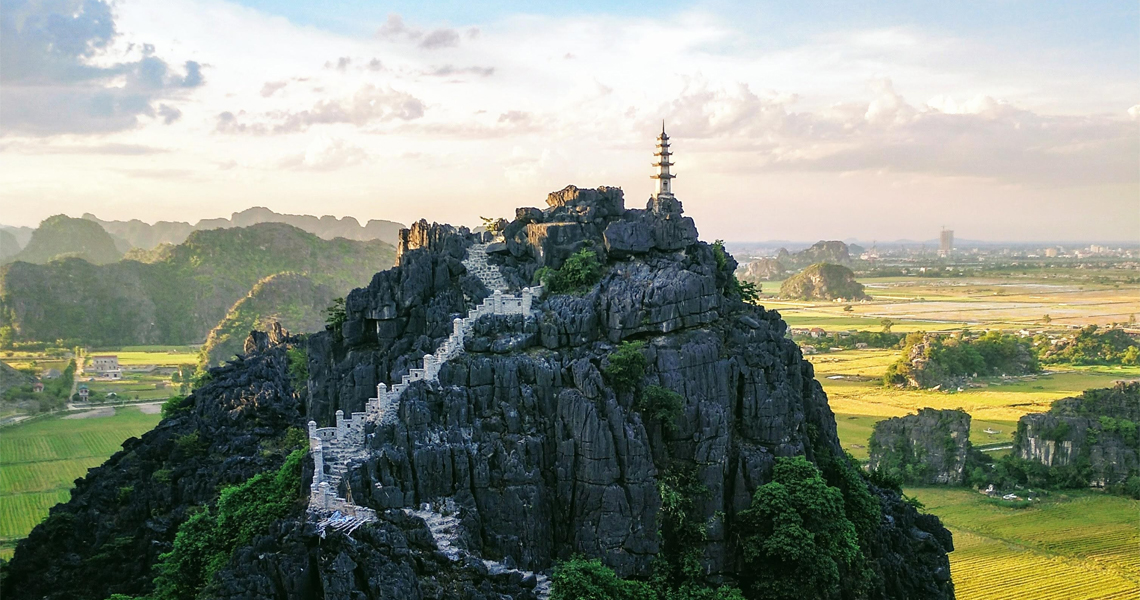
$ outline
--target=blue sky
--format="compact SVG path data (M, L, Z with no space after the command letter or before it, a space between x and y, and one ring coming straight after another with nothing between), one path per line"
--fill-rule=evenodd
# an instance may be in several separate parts
M510 215L516 206L541 205L546 193L567 185L620 185L636 207L651 190L648 163L658 122L667 119L677 152L677 193L708 239L932 238L943 224L963 238L986 240L1117 240L1140 236L1140 9L1136 2L672 2L286 2L262 0L62 0L52 3L10 0L0 4L0 189L5 189L6 224L31 225L52 214L93 212L102 218L198 220L260 204L284 212L477 225L481 216Z

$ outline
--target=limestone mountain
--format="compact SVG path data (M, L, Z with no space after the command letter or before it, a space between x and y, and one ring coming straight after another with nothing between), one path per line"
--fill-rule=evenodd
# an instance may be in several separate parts
M149 262L127 260L96 266L84 260L66 259L44 265L16 262L0 267L0 326L11 326L19 340L62 340L91 345L180 344L201 343L237 301L246 296L259 281L273 274L290 272L306 274L314 283L327 286L341 295L378 270L393 264L394 248L380 241L361 242L344 239L325 240L283 223L266 223L249 227L194 232L184 243L159 249Z
M620 188L568 189L549 195L546 209L521 208L496 239L461 228L420 222L401 233L398 264L347 295L342 321L305 339L257 335L237 360L210 370L204 384L149 432L78 483L70 498L17 547L3 584L4 598L103 599L112 594L228 598L539 598L549 593L544 580L558 562L584 555L631 582L652 580L659 593L713 594L739 588L746 599L762 598L770 586L819 581L824 598L952 598L949 533L933 515L919 513L896 492L877 488L843 455L826 395L776 312L742 301L731 277L737 263L721 248L698 241L694 223L671 196L657 196L643 209L626 209ZM826 503L828 517L803 521L797 554L764 550L766 514L792 518ZM331 492L376 516L333 514L309 503L316 468ZM499 311L538 278L551 288L526 310ZM370 399L401 381L401 393L380 419L369 421ZM781 488L790 494L819 490L811 505L763 503ZM327 441L327 462L286 458L291 447L314 448ZM307 447L287 430L312 420L314 436ZM784 487L774 479L797 474L810 480L808 487ZM461 347L441 350L468 319ZM451 357L427 372L428 354ZM354 422L351 443L344 415ZM815 536L816 526L835 534Z
M737 277L745 281L757 283L781 277L785 274L786 270L784 266L776 259L770 258L758 258L742 266L737 269Z
M34 232L26 246L8 260L39 264L66 258L80 258L90 263L100 265L114 262L120 259L123 253L116 246L115 239L97 224L63 215L57 215L44 220Z
M311 277L298 273L286 272L271 275L260 280L247 295L236 302L229 310L224 318L211 330L201 351L202 364L217 366L243 352L243 342L252 330L269 330L275 322L291 331L300 332L314 332L322 330L325 325L324 309L332 304L334 298L346 292L329 285L316 283Z
M854 273L848 268L842 265L826 263L817 263L789 278L781 285L780 297L805 300L858 300L866 298L864 286L856 281Z
M1055 401L1048 412L1023 416L1019 421L1012 455L1056 469L1071 469L1095 487L1105 487L1123 483L1131 477L1140 477L1140 434L1137 427L1140 422L1140 383L1121 383L1113 388L1086 391L1080 396Z
M0 229L0 262L3 262L19 253L21 248L16 236L11 232L6 229Z
M282 214L263 207L254 207L232 214L230 218L202 219L195 224L173 221L161 221L151 224L135 219L127 221L104 221L89 213L82 215L83 219L98 223L108 232L125 240L131 247L149 250L161 244L181 245L194 231L246 227L263 223L283 223L288 224L327 240L339 237L361 241L379 240L394 246L398 232L404 225L387 220L370 220L363 226L352 216L338 218L328 215L319 217L308 215Z
M785 249L781 248L776 258L786 270L794 270L818 263L826 263L846 265L852 263L848 245L841 241L826 241L822 240L799 252L790 253Z
M970 449L969 436L971 417L966 411L923 408L914 414L886 419L875 424L869 443L869 469L882 472L908 485L923 485L940 484L959 485L964 482L968 454Z

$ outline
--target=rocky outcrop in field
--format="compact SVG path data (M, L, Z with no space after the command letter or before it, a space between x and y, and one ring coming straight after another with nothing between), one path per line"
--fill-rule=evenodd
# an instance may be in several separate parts
M1091 485L1105 487L1121 483L1130 477L1140 473L1140 439L1136 427L1140 420L1140 383L1122 383L1113 388L1086 391L1080 397L1063 399L1055 402L1047 413L1025 415L1020 419L1013 449L1013 455L1051 467L1071 467L1084 471Z
M970 415L963 410L942 410L923 408L915 414L887 419L876 423L869 444L869 468L884 472L909 484L941 484L960 485L964 480L969 443Z
M780 297L804 300L835 300L840 299L850 301L866 298L864 286L856 281L854 274L849 268L838 264L816 263L784 281L780 290Z

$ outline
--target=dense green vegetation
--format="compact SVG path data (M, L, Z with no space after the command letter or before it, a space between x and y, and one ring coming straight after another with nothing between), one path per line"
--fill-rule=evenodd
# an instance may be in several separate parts
M636 341L626 341L621 343L615 351L609 354L607 361L602 371L608 383L620 392L631 391L637 387L644 375L647 364L647 360L643 353L644 347L644 342Z
M856 280L853 271L842 265L827 263L818 263L808 267L802 271L784 281L780 289L779 295L785 298L805 300L832 300L839 299L858 300L866 297L864 286Z
M684 399L680 394L662 386L652 385L645 388L640 395L635 407L648 420L660 422L667 431L676 431L678 427L677 420L681 415Z
M220 364L242 352L244 341L252 329L267 331L272 321L278 321L287 329L293 332L317 332L325 327L325 315L321 308L330 304L336 293L332 287L314 282L310 277L297 273L288 272L271 275L259 281L248 294L233 305L223 319L211 330L201 351L201 363L212 366Z
M748 598L782 600L838 597L841 587L845 593L856 598L872 584L872 574L865 564L855 523L848 516L844 493L839 488L828 485L819 469L803 457L777 458L772 481L755 490L751 506L739 514L737 529L749 578L744 582Z
M601 279L603 266L599 260L596 252L588 248L582 248L567 258L561 267L557 269L542 267L535 273L535 279L543 284L548 292L556 294L580 293L597 283Z
M1101 330L1095 325L1089 325L1073 336L1066 338L1055 344L1051 344L1048 339L1035 339L1035 343L1040 349L1040 361L1049 364L1065 363L1079 365L1109 364L1140 365L1140 343L1121 329L1116 328Z
M73 258L40 265L17 262L0 267L0 329L9 326L15 340L70 340L87 345L100 346L195 343L201 341L258 282L271 275L284 272L302 273L315 284L325 286L340 294L365 282L377 271L390 267L394 259L394 248L381 242L358 242L339 238L327 241L287 225L268 223L245 228L194 232L182 245L166 247L152 263L127 260L101 266ZM255 315L237 320L258 320ZM289 305L284 299L277 306Z
M97 224L86 220L72 218L65 215L56 215L43 221L33 233L29 243L10 260L41 264L69 257L82 259L94 264L107 264L119 260L123 254L116 246L114 239Z
M992 330L976 338L966 333L956 336L941 336L933 334L915 333L906 335L902 355L895 363L889 366L884 376L884 385L908 385L927 388L945 384L952 378L959 377L1001 375L1020 375L1039 371L1039 365L1030 343L1018 337Z
M265 532L273 522L286 516L300 499L302 462L307 450L299 449L291 453L277 473L261 473L250 478L246 482L223 489L214 508L203 507L180 526L171 551L160 556L156 569L155 590L151 600L193 600L208 585L214 574L224 567L234 549L248 544L254 536Z
M549 600L657 600L657 596L645 582L624 580L616 576L613 570L603 565L599 559L587 559L576 557L561 563L555 568L552 578L552 592Z

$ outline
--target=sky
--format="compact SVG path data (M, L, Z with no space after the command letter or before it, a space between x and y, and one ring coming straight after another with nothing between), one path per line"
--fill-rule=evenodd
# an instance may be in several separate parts
M0 224L33 226L52 214L120 219L198 221L257 206L290 213L478 225L481 217L512 216L515 206L545 206L546 193L566 187L620 186L628 207L642 207L650 194L654 138L665 121L675 152L674 191L707 240L932 239L946 226L960 239L999 241L1140 241L1140 10L1136 2L964 1L960 2L672 1L392 2L223 0L7 0L0 4Z

